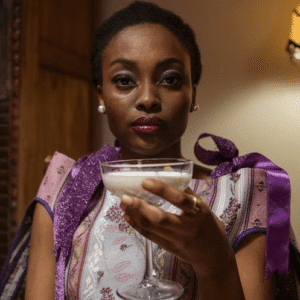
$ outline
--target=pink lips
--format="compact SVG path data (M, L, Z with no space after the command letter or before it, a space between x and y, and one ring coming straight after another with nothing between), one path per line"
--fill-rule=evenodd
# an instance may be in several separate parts
M156 133L159 129L164 123L165 122L161 119L157 117L140 117L133 122L132 125L135 131L142 134L152 134Z

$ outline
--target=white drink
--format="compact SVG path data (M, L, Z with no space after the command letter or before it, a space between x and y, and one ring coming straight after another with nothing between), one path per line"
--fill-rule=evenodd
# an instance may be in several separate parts
M110 172L103 174L103 177L102 177L105 187L114 194L121 198L124 194L141 198L150 202L156 205L161 205L163 202L159 197L148 192L144 190L141 186L142 181L147 178L153 178L171 185L176 188L180 190L184 190L188 185L191 179L191 175L185 172L169 171L137 171L131 170L126 172Z

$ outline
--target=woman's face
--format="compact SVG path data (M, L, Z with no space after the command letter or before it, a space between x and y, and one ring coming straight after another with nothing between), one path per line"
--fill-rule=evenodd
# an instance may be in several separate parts
M112 132L121 145L122 150L142 156L156 156L180 146L180 140L187 126L188 116L195 99L195 87L192 87L190 56L182 44L174 34L160 24L142 24L126 28L118 33L111 41L102 55L102 62L103 84L97 87L99 103L105 106L109 125Z

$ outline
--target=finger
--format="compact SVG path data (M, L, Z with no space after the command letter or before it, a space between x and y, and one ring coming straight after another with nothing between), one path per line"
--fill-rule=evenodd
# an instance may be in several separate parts
M189 187L187 187L184 192L190 194L190 195L199 196Z
M193 216L199 213L201 209L201 203L197 198L196 196L191 196L193 200L194 204L193 202L193 206L190 210L184 211L182 212L185 214L191 216Z
M137 231L146 238L159 245L166 250L176 255L178 252L179 254L179 249L180 245L179 244L174 242L174 240L169 240L162 236L157 234L154 232L147 229L143 227L137 222L133 219L132 219L128 216L126 216L126 221Z
M142 183L142 187L148 191L159 196L160 197L168 201L179 208L184 212L188 212L195 209L195 204L200 207L198 203L201 199L189 189L187 193L179 190L170 185L154 179L145 179ZM197 199L197 204L195 201Z
M176 235L171 239L168 238L171 236L161 236L161 235L154 232L146 229L133 219L132 219L127 216L126 221L137 231L146 238L159 245L167 251L173 254L183 261L189 262L191 259L189 252L185 250L192 244L190 242L186 242L185 238L180 238L181 234L177 231L176 230ZM182 235L186 237L187 237L188 234ZM188 240L192 240L189 237ZM195 241L194 237L192 241Z
M178 232L183 228L182 220L177 216L173 214L164 211L158 207L148 203L147 201L134 197L123 196L121 199L121 207L125 212L124 218L129 218L137 224L139 228L143 228L148 231L155 233L161 236L167 236L172 239L176 236Z

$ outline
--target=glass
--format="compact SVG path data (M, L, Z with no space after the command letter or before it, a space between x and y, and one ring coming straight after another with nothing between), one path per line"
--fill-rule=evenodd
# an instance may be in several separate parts
M171 159L147 159L125 160L115 161L102 163L100 166L104 185L110 192L121 198L124 194L141 198L155 205L160 206L164 203L164 200L142 189L141 184L144 179L149 178L153 178L169 184L180 190L184 190L188 185L192 177L193 169L193 161L182 159ZM117 289L118 296L127 300L159 300L163 299L168 300L178 299L183 293L183 287L178 283L167 280L157 279L155 276L155 271L153 267L152 256L152 242L146 239L146 271L143 280L138 284L124 285Z

